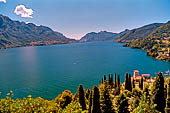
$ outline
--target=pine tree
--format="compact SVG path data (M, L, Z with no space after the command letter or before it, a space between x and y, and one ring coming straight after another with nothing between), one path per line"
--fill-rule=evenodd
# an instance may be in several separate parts
M91 91L89 96L88 103L88 113L91 113L92 107L92 91Z
M117 76L115 72L115 74L114 85L115 90L117 86L116 82L116 77L117 79L116 75Z
M104 88L102 92L101 91L102 95L101 93L102 97L101 102L101 107L102 113L113 113L114 112L111 99L109 91L109 89L106 83L104 84Z
M164 110L166 103L164 96L164 78L161 72L159 72L157 77L156 78L156 79L153 84L152 92L152 96L151 101L152 99L152 104L156 104L156 105L155 109L159 111L160 112L164 113Z
M169 79L167 86L167 93L166 104L165 111L166 113L170 113L170 81Z
M129 88L129 84L128 73L126 73L125 76L125 90L128 90Z
M132 87L135 88L135 80L133 79L132 83Z
M79 96L79 102L82 107L82 110L86 110L85 98L84 94L84 90L82 85L80 85L79 88L78 92Z
M95 85L94 87L93 91L94 90L93 94L92 103L92 111L91 109L92 112L90 113L101 113L100 105L99 98L100 100L99 90Z
M131 75L129 73L129 81L128 82L129 86L127 87L129 87L128 90L131 91L132 91L131 79Z

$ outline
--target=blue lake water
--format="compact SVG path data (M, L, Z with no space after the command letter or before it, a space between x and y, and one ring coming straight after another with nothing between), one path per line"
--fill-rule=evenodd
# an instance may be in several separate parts
M76 92L79 84L83 84L84 88L91 88L95 85L98 85L99 81L104 74L115 73L119 73L121 76L121 81L123 81L125 72L133 73L133 70L138 69L141 75L143 73L148 73L154 76L156 72L160 71L164 72L170 69L170 63L153 59L147 56L146 55L145 51L137 49L125 48L120 43L106 42L94 42L90 43L79 43L47 46L14 48L8 49L0 50L0 91L2 92L2 96L11 90L13 90L15 95L13 96L16 97L23 98L30 94L32 94L34 98L39 96L45 99L53 99L59 94L66 89L71 90L73 94Z

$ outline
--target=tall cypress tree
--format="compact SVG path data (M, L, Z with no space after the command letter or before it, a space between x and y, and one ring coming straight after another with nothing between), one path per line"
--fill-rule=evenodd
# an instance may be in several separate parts
M102 94L101 105L101 109L103 113L112 113L115 111L111 108L113 108L112 105L111 97L110 96L109 89L106 83L105 82L103 92L100 93L102 93L101 96Z
M157 106L154 108L160 112L164 113L164 110L166 103L164 96L164 78L161 72L159 72L157 77L156 78L156 79L153 84L152 93L152 99L151 97L152 104L156 104Z
M108 84L111 85L111 77L109 73L108 78Z
M113 88L113 74L111 74L111 88Z
M128 90L129 88L129 80L128 73L126 73L125 76L125 89Z
M82 85L79 85L78 93L79 95L79 102L82 107L82 110L86 110L85 98L84 94L84 90Z
M91 91L89 96L88 103L88 113L91 113L92 107L92 91Z
M117 74L115 73L114 85L115 90L117 86L116 82L116 80L117 76L116 78Z
M106 80L106 75L104 75L104 83Z
M129 86L128 90L131 91L132 91L131 79L131 75L129 73L129 78L128 85L129 85L128 88Z
M103 76L102 79L102 85L104 83L103 80Z
M143 90L143 76L141 79L140 85L140 89Z
M120 87L120 77L118 73L117 78L117 87Z
M94 90L93 94L92 103L92 111L91 109L92 112L90 113L101 113L100 104L99 100L100 98L99 90L95 85L94 87L93 91ZM106 83L106 82L105 81L105 83Z
M132 83L132 87L135 88L135 80L133 79Z
M170 81L168 81L167 88L167 93L166 104L165 111L166 113L170 113Z

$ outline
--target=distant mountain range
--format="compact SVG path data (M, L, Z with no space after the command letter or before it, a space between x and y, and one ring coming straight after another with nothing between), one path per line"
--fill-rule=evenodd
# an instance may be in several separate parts
M163 24L161 23L154 23L152 24L146 25L139 28L133 29L132 30L128 30L124 33L120 34L121 35L117 37L116 40L118 42L130 42L137 39L141 39L146 37L159 27Z
M8 48L26 46L33 46L42 45L61 44L77 42L83 42L102 41L107 41L126 42L132 42L136 40L143 39L149 36L155 32L155 30L159 28L161 32L162 27L160 27L167 24L159 23L155 23L143 26L135 29L129 30L127 29L119 33L108 32L106 31L101 31L97 33L96 32L92 32L88 33L85 35L79 40L70 39L66 37L61 33L54 31L48 27L40 25L41 26L36 25L32 23L28 23L16 21L11 20L10 18L6 16L0 15L0 48ZM161 34L160 37L163 35L165 34Z
M76 42L76 40L72 39L70 39L66 37L62 34L58 32L53 31L53 30L48 27L40 25L41 26L38 26L34 24L30 23L26 24L25 22L14 21L9 18L6 16L0 15L0 48L7 48L24 46L37 45L45 45L56 44L69 43Z
M126 29L126 30L119 33L115 33L104 31L103 31L96 33L94 32L88 33L80 39L80 42L84 42L99 41L109 41L124 42L130 42L137 39L141 39L146 37L156 29L162 25L162 23L154 23L152 24L146 25L139 28L134 29L130 30Z
M80 42L84 42L99 41L111 41L115 39L115 37L119 34L110 32L104 31L102 31L97 33L95 32L88 33L80 39Z

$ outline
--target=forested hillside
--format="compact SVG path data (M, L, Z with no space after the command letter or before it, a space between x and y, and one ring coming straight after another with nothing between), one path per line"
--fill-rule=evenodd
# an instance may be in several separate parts
M170 48L170 21L166 23L161 26L155 30L148 36L147 37L142 39L136 40L125 45L125 46L129 46L133 48L137 48L146 50L147 51L147 55L152 56L150 57L155 57L157 59L163 60L170 61L170 50L169 52Z

